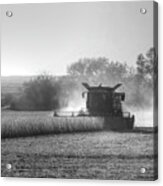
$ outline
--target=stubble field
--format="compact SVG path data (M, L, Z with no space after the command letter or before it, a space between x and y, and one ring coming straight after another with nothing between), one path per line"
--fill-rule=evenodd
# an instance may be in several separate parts
M95 131L97 132L77 132L73 133L41 135L28 137L6 138L2 139L1 143L2 163L1 175L5 177L39 177L62 178L102 179L145 180L153 180L157 178L156 164L157 158L157 153L155 149L154 137L155 133L127 132ZM12 165L11 169L6 168L7 163ZM141 174L141 168L145 168L146 172ZM2 117L3 119L3 112Z

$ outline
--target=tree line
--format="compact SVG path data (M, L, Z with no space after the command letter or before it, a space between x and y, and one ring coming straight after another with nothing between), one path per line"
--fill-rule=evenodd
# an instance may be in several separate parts
M9 108L15 110L48 110L59 109L67 106L70 99L73 99L73 92L78 90L80 98L80 94L83 90L81 83L86 82L92 85L97 85L102 84L106 86L113 86L118 83L123 83L126 96L126 104L135 107L149 107L152 103L154 81L157 81L158 77L158 60L156 52L154 48L150 48L145 55L143 54L139 54L134 67L130 66L126 63L117 62L111 61L105 57L93 58L83 58L78 60L67 67L67 75L60 77L56 77L46 74L40 75L33 79L29 81L24 83L21 93L17 95L6 94L1 101L1 106L9 105Z

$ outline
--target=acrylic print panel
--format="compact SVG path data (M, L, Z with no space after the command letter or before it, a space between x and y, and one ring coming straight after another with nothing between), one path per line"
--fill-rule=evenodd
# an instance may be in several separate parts
M2 160L1 167L1 177L28 177L86 179L131 180L157 180L157 77L157 3L150 1L138 2L102 2L70 3L2 5L1 10L1 102L1 156Z

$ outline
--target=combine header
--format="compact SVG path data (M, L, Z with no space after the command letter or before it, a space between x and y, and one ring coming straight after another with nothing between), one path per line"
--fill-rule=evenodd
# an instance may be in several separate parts
M131 116L129 112L123 112L122 107L122 103L125 99L125 93L121 92L116 92L116 89L120 87L123 84L118 84L113 87L105 87L101 85L97 86L90 86L86 83L82 83L83 85L87 90L88 91L83 92L82 95L83 99L86 95L86 111L82 111L82 110L75 114L73 113L76 113L72 111L70 116L65 116L68 117L74 117L74 119L77 117L83 117L83 123L85 119L86 120L89 120L90 117L96 118L103 124L103 128L109 130L118 130L116 131L125 130L129 130L133 129L134 123L134 115ZM60 117L59 113L55 112L54 116Z

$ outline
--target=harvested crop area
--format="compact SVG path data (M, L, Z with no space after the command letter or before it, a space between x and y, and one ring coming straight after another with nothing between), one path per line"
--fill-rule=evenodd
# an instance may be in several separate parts
M157 176L156 168L157 154L153 147L154 146L153 133L129 133L107 132L81 132L83 133L46 135L34 137L2 139L2 172L2 176L7 177L44 177L59 178L92 179L102 179L145 180L154 180ZM13 167L9 170L5 168L8 163ZM142 173L140 168L145 168L147 172Z

